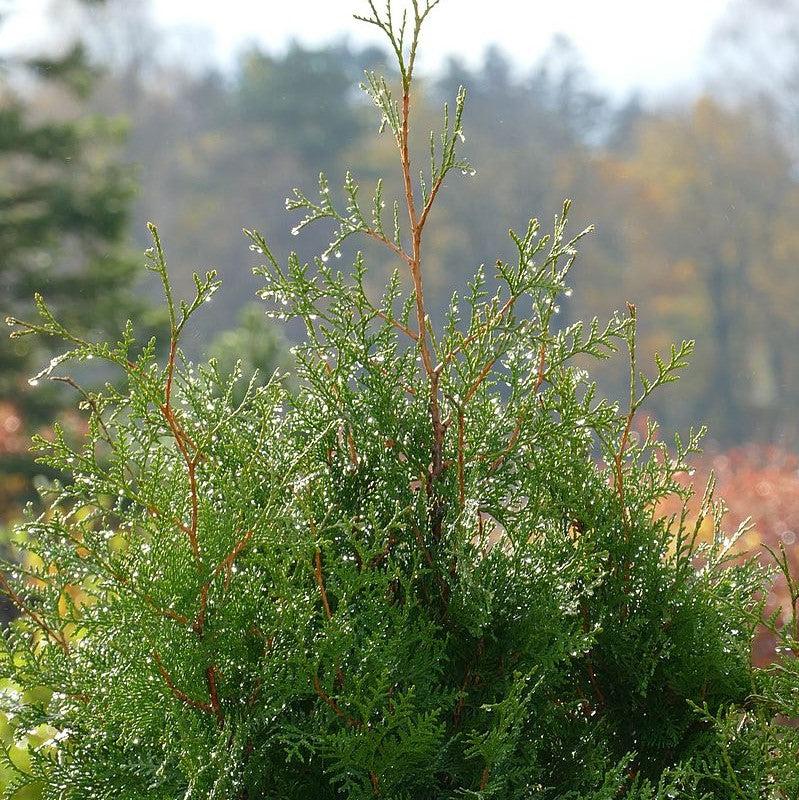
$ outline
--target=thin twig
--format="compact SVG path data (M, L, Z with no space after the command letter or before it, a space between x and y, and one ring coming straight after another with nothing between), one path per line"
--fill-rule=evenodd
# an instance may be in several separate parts
M253 530L248 530L220 563L216 567L212 573L212 579L219 576L223 571L226 573L225 588L229 585L230 572L237 557L245 548L253 536ZM197 616L192 626L196 633L201 636L203 635L207 613L208 599L211 586L211 579L201 585L199 600L199 608Z
M392 325L409 338L414 341L418 341L418 335L408 327L395 318L393 317L389 317L385 312L373 307L375 315Z
M497 358L496 356L490 359L484 366L465 394L463 402L467 403L472 399L474 395L490 374L496 362Z
M490 779L490 770L487 765L483 770L481 775L479 787L480 791L484 791Z
M335 700L326 693L322 686L317 674L314 674L313 679L314 690L319 698L343 721L350 727L359 728L363 727L362 723L348 715L338 704Z
M80 393L84 399L89 405L103 432L106 440L109 444L113 444L113 440L109 431L102 417L96 400L72 378L68 376L51 376L50 380L64 383L70 386Z
M440 175L436 180L425 204L421 215L419 219L419 225L420 231L424 229L427 219L435 201L437 195L443 183L443 175Z
M64 654L69 654L69 644L63 632L57 631L49 626L42 616L33 610L13 588L4 573L0 572L0 589L9 599L12 603L22 614L26 616L63 650Z
M152 656L158 670L165 683L175 697L185 704L198 710L211 714L215 713L212 704L199 701L191 697L177 686L165 667L158 652L153 650Z
M520 295L512 295L492 319L487 321L482 325L475 332L464 338L462 342L446 355L442 361L435 368L436 373L440 373L448 363L450 363L471 344L478 339L487 331L494 327L501 322L503 317L511 310L518 299Z
M458 452L457 456L458 472L459 499L461 508L465 506L466 497L465 484L465 418L463 406L460 406L458 410Z
M499 468L516 445L521 434L523 426L527 415L524 407L518 417L515 425L507 444L501 453L492 463L489 470L492 472ZM533 396L538 397L540 390L545 378L546 354L546 343L542 342L539 353L539 358L535 384L533 390Z
M217 670L216 666L212 664L206 668L206 678L210 700L210 706L217 720L219 727L224 727L224 716L218 694L216 678Z
M315 565L315 576L324 608L326 618L329 620L332 618L332 614L325 586L321 552L318 548L315 553L314 561Z
M412 262L412 257L405 252L405 250L387 237L371 228L365 228L363 231L364 234L385 246L402 260L409 264Z

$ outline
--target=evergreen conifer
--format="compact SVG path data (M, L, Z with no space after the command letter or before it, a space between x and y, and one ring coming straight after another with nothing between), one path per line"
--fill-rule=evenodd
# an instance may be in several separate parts
M424 293L424 231L438 194L473 168L461 154L463 90L430 143L430 167L418 183L409 145L413 78L420 30L438 0L413 0L406 16L372 3L366 21L384 32L399 63L400 93L372 72L364 84L398 150L405 197L385 207L381 182L367 203L354 176L347 174L341 199L322 175L318 199L298 191L286 204L303 215L295 230L325 219L335 226L331 244L313 264L278 259L260 233L248 231L274 316L302 320L308 334L295 353L299 389L291 393L278 376L266 385L221 371L216 362L194 367L181 356L180 337L219 285L213 272L195 278L196 295L183 303L174 298L158 231L147 257L163 284L171 331L165 365L158 361L155 340L138 348L130 322L117 343L95 343L67 329L38 296L39 322L12 321L15 336L38 334L64 340L71 348L36 378L54 377L67 360L104 359L123 371L127 384L84 393L90 433L76 450L57 429L52 441L37 440L43 462L69 472L70 480L51 487L48 510L18 530L25 566L8 565L0 585L24 615L2 639L3 706L15 741L6 754L7 797L32 786L47 800L216 798L453 800L459 798L555 800L795 800L799 795L798 734L784 719L799 716L798 621L765 620L782 638L780 662L766 672L752 669L749 650L767 577L757 564L734 562L710 485L699 520L657 515L659 499L687 493L678 479L700 442L696 432L666 447L651 424L640 428L641 404L685 366L692 343L677 345L649 371L639 370L635 306L606 322L556 324L582 233L567 233L568 202L545 236L536 221L512 237L518 258L497 263L495 292L482 271L450 305L442 331L431 329ZM401 265L378 300L371 296L361 253L348 270L339 270L341 246L355 236L378 241ZM600 399L582 364L618 350L630 357L630 395L622 406ZM714 541L698 542L704 520L712 520Z

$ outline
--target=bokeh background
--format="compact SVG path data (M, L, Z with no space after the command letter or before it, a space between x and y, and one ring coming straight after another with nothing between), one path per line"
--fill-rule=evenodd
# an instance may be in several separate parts
M421 96L415 112L419 133L434 125L440 106L462 83L467 87L466 150L478 173L452 182L429 229L428 293L439 310L475 269L509 253L507 229L523 227L530 216L552 219L566 196L574 201L574 227L596 224L573 274L574 292L561 306L562 323L608 314L629 300L637 304L643 354L665 349L673 339L697 338L696 357L680 388L665 392L648 409L667 434L708 423L707 453L697 462L697 481L715 470L734 523L751 516L755 524L740 545L757 552L763 542L799 553L799 116L799 0L710 0L649 4L631 0L534 2L443 0L423 44ZM4 315L31 316L33 291L42 291L71 323L97 336L114 335L131 316L142 338L162 328L157 289L141 265L148 218L159 224L177 286L187 287L193 270L216 266L226 282L188 341L191 357L244 358L245 367L290 367L289 344L299 331L274 327L259 308L242 226L262 229L281 255L296 245L306 258L327 242L325 230L294 240L283 200L295 185L313 191L320 169L337 185L351 164L365 183L396 172L391 143L377 136L374 112L357 88L364 67L384 68L387 56L370 30L350 17L366 0L326 0L195 2L179 0L0 0L0 309ZM54 353L43 342L0 339L0 523L7 531L29 502L36 513L36 484L56 478L34 463L27 449L31 432L47 433L56 417L73 433L85 423L74 387L28 381ZM620 357L597 371L603 393L624 398L627 363ZM394 265L371 252L375 288ZM78 377L88 386L111 377L89 370Z

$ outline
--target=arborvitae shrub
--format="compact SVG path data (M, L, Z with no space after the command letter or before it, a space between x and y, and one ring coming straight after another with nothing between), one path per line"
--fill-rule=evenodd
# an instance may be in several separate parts
M260 234L248 231L274 315L304 321L308 334L296 352L298 390L276 377L266 385L185 362L178 345L187 324L218 287L213 273L196 280L196 297L181 304L173 298L159 235L147 257L163 283L171 324L167 364L157 363L155 341L137 347L131 324L116 344L93 343L71 334L39 299L40 323L18 323L16 333L62 337L71 349L38 377L53 376L66 360L105 359L125 372L126 390L81 391L90 432L76 449L57 428L52 441L38 440L42 460L70 477L50 490L48 511L18 530L22 558L0 581L23 615L2 640L3 703L14 744L7 753L7 798L29 785L46 798L274 798L278 800L340 798L534 798L538 800L798 798L797 733L784 719L799 712L796 623L783 627L784 661L766 673L750 667L750 645L766 576L752 564L731 562L718 508L706 497L701 518L713 517L716 541L701 547L684 517L659 518L654 510L663 496L686 493L677 479L699 439L693 434L666 447L651 426L640 436L636 423L641 404L684 365L692 345L683 342L649 371L638 372L635 307L605 323L556 324L581 234L567 234L566 207L546 236L535 221L512 238L519 258L496 263L496 292L481 271L449 308L442 330L434 331L424 299L423 232L438 192L472 170L460 154L463 91L430 146L430 170L418 184L408 145L412 79L420 26L436 3L413 3L406 18L371 5L370 21L386 34L399 62L399 100L385 80L369 73L365 85L397 146L406 197L385 210L381 183L369 202L348 174L340 201L322 176L318 201L298 192L286 205L305 214L297 229L322 219L334 222L333 243L313 264L277 260ZM362 255L340 272L339 247L352 237L367 237L386 246L401 265L379 300L369 294ZM579 363L619 350L630 357L630 397L621 407L601 399Z

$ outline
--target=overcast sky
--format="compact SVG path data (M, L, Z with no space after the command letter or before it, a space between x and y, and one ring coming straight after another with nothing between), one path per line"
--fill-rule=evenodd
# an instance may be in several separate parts
M617 93L640 87L655 93L690 80L696 74L710 32L729 0L671 0L667 3L642 0L443 0L429 21L423 48L422 66L433 68L454 51L474 62L489 43L498 43L521 66L530 66L557 33L566 34L577 46L600 85ZM366 11L367 0L150 0L157 20L168 26L207 29L208 35L197 39L208 42L215 59L229 64L243 45L255 41L270 49L281 49L291 38L316 44L345 35L359 42L378 41L378 31L352 19L352 11ZM49 0L23 0L12 5L24 8L17 21L9 25L3 40L8 41L8 33L23 39L38 25Z

